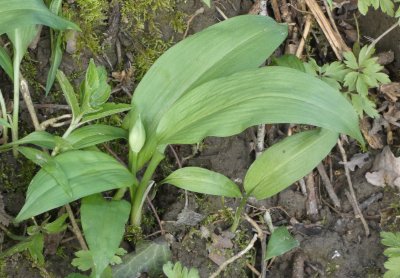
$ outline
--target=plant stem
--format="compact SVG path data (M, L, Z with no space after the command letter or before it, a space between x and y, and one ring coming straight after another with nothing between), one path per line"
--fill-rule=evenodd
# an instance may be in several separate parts
M165 158L164 154L156 150L146 170L142 179L139 184L139 186L134 193L132 203L131 220L131 224L134 225L139 226L141 222L141 215L144 202L148 193L149 182L155 171L160 162Z
M11 128L12 136L12 141L14 142L18 140L18 132L19 110L19 101L20 71L20 63L19 61L21 60L18 54L18 51L16 51L13 61L13 65L14 69L13 74L13 87L14 91L13 102L13 111L12 130ZM18 157L18 149L16 144L13 148L13 153L14 157Z
M233 224L230 229L231 232L235 232L237 229L240 223L241 216L244 208L247 202L248 198L248 196L243 196L241 201L235 213L234 220Z

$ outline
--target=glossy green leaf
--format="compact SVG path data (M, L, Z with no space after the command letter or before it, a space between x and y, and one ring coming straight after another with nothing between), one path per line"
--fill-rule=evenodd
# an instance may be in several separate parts
M235 73L240 71L259 67L265 60L283 41L287 35L287 26L277 23L271 18L264 16L254 16L246 15L231 18L208 28L180 42L166 52L157 60L144 77L135 91L132 101L134 109L138 109L146 129L147 141L139 156L139 167L143 166L149 159L156 148L155 133L159 121L175 102L190 90L208 81Z
M228 77L214 80L206 83L194 89L178 100L164 116L157 129L157 134L160 144L185 144L196 143L208 136L228 136L236 134L251 126L264 123L297 123L313 125L326 128L335 132L347 134L363 143L363 138L359 130L357 115L350 103L336 90L322 81L307 74L289 68L279 67L268 67L239 73Z
M165 263L169 261L171 256L171 252L167 242L162 241L160 242L152 241L154 242L143 242L137 245L135 251L123 257L123 263L113 267L113 278L128 278L137 277L143 272L147 272L150 277L158 277L162 272L162 267Z
M13 79L13 67L11 59L6 50L2 47L0 47L0 66L5 72L9 77L12 81Z
M228 178L221 174L205 169L198 167L186 167L177 170L171 173L168 177L164 179L161 183L162 184L168 183L185 190L212 195L231 197L241 197L242 195L238 186Z
M247 193L259 199L267 198L276 194L283 190L299 179L309 173L331 150L337 142L338 134L325 129L320 129L299 133L289 137L270 147L251 165L244 179L244 187Z
M71 107L73 116L75 119L81 114L80 109L78 101L73 88L71 84L65 75L62 71L58 70L56 76L68 104Z
M82 226L87 243L94 262L94 277L100 277L103 272L112 260L119 246L125 231L125 225L128 220L130 209L130 205L127 201L123 200L106 201L101 195L97 194L85 198L82 200L81 211L81 216Z
M127 131L123 129L107 125L96 124L94 125L90 125L79 128L72 132L66 139L72 146L73 148L77 149L81 149L85 148L106 142L117 139L127 139L128 135Z
M51 61L51 65L47 78L45 92L46 90L46 95L49 93L54 83L56 77L57 71L61 63L62 57L62 51L61 47L62 39L62 33L60 32L57 36L57 38L52 50L52 53L50 61Z
M45 25L55 29L72 29L79 30L79 27L73 23L53 14L45 5L42 0L28 0L30 1L22 0L0 0L0 35L15 29L26 26L39 25Z
M127 104L106 103L101 106L101 108L95 112L90 113L83 116L81 123L86 123L95 120L99 119L112 115L123 112L128 111L131 109L131 105Z
M66 204L86 196L105 191L130 186L133 180L133 177L128 170L112 157L100 152L78 150L80 151L69 151L61 154L55 157L55 161L60 165L67 176L73 195L69 197L52 177L45 170L40 170L32 180L28 188L26 200L25 204L16 218L17 223L18 222L52 209Z
M265 260L268 260L274 257L279 256L299 246L299 242L295 239L293 238L289 232L286 227L279 227L274 230L268 242Z
M61 166L55 159L55 158L50 156L48 153L41 151L37 149L26 147L19 147L18 150L20 152L27 158L33 162L38 165L57 182L59 186L61 186L64 191L68 196L72 197L72 190L69 184L68 178L67 177Z

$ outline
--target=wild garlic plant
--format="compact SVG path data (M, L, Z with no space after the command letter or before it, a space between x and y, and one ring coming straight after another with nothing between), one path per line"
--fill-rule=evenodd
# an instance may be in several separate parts
M108 103L109 89L105 81L107 72L91 62L80 90L80 102L65 76L60 71L57 77L68 103L72 109L73 119L70 126L61 138L45 132L35 132L9 145L1 146L0 150L27 143L53 150L53 156L42 155L41 168L29 185L25 204L16 218L19 222L72 202L81 199L81 223L89 249L79 253L73 263L82 270L92 269L92 277L98 277L110 270L109 265L120 261L118 256L123 253L119 248L128 219L132 225L140 225L144 201L151 190L153 176L159 164L164 158L164 153L168 144L194 144L209 136L225 137L240 133L247 128L261 123L295 123L312 125L318 128L294 135L267 149L253 164L248 171L244 180L243 189L226 177L210 170L197 167L185 167L174 172L159 183L172 185L195 192L242 199L232 229L238 226L242 209L250 195L262 200L276 194L312 170L330 151L336 143L339 133L344 133L363 143L363 139L358 127L358 117L352 106L339 91L315 77L297 70L281 66L259 67L287 37L287 25L275 23L270 17L245 15L233 18L210 27L178 43L159 58L144 77L135 90L131 105L115 104ZM119 138L126 138L129 144L128 168L113 157L98 150L95 145ZM96 124L86 125L93 120L130 109L124 125L126 129ZM113 200L107 202L100 193L116 189Z

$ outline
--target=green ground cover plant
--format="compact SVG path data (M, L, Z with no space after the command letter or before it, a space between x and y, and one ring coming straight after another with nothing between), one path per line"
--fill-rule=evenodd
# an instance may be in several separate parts
M42 167L29 185L25 204L15 220L20 222L75 201L81 199L81 222L89 249L78 252L73 264L82 270L91 270L91 277L107 277L111 271L109 265L121 262L119 256L124 253L119 247L129 218L131 225L140 226L144 201L154 185L153 176L159 164L164 158L165 147L170 144L195 144L209 136L225 137L240 133L247 128L261 123L295 123L311 125L317 128L291 136L267 149L250 167L244 181L244 190L221 174L197 167L188 167L175 171L161 182L196 192L221 196L240 198L241 204L236 213L233 232L239 224L242 210L249 196L263 199L274 195L311 171L332 149L341 133L349 135L363 144L363 139L358 127L358 116L350 103L337 89L309 74L283 66L259 67L285 39L288 27L264 16L239 16L214 25L174 46L159 58L142 79L135 91L131 105L108 103L111 89L107 82L107 73L103 67L98 67L91 61L77 94L63 73L58 70L57 79L73 114L70 126L61 137L42 131L32 133L21 139L0 147L2 151L24 144L31 144L51 150L51 154L31 147L17 148L21 153ZM130 148L127 168L113 157L100 151L95 145L120 138L127 140ZM124 125L126 130L112 126L89 123L107 116L130 110ZM105 199L100 193L117 190L111 201ZM124 198L129 197L130 203Z

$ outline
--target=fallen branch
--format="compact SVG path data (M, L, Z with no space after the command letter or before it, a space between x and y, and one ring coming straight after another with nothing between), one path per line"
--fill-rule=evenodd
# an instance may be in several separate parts
M326 190L335 207L340 208L341 206L340 201L334 190L331 182L328 176L322 163L319 163L317 167L317 169L320 175Z

